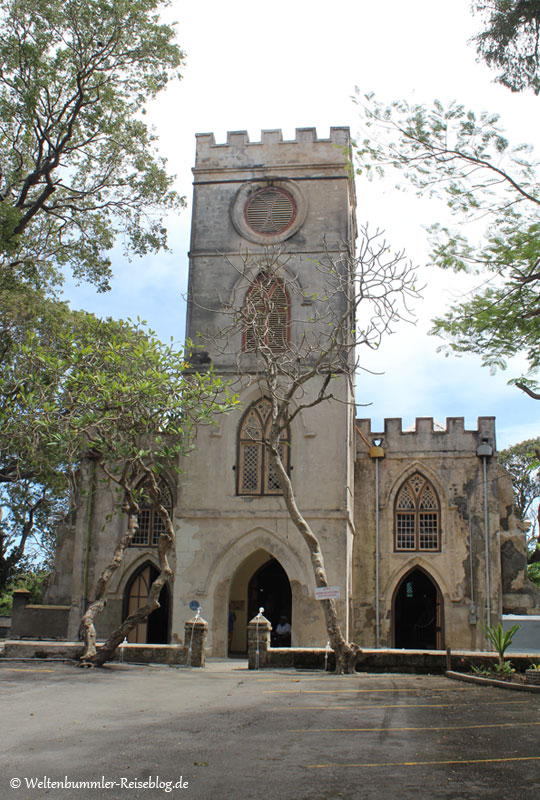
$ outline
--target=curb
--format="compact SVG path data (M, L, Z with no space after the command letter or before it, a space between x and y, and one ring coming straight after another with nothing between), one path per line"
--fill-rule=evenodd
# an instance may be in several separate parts
M540 686L513 683L509 681L505 681L472 675L451 671L447 671L443 674L449 679L481 685L487 685L512 691L522 691L536 693L540 693Z

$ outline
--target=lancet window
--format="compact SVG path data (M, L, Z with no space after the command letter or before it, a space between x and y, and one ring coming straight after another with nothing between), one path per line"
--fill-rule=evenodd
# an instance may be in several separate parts
M396 498L395 513L395 551L440 551L440 507L438 497L431 483L419 473L414 473L401 487Z
M281 490L277 476L271 466L268 449L265 443L271 426L271 404L266 398L262 398L249 407L242 420L239 431L238 446L237 493L241 495L270 495L281 494ZM289 460L290 438L288 431L283 431L281 435L279 450L285 469L289 470Z
M138 529L135 533L131 542L131 546L146 547L154 547L158 545L160 534L165 531L165 523L163 517L154 509L152 501L143 484L143 490L142 497L139 501L140 512L138 516ZM171 490L167 483L163 478L159 478L157 482L160 494L160 502L171 516L173 508L173 502Z
M282 352L287 348L289 333L289 304L286 290L282 282L271 276L261 273L247 292L244 303L244 324L243 349L248 352L259 352L266 348L273 352Z

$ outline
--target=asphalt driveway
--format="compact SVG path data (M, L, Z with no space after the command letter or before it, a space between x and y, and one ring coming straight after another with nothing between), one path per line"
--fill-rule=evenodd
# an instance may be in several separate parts
M0 797L21 800L163 798L273 800L309 800L433 798L471 800L501 797L511 800L540 797L540 696L454 682L440 676L370 675L338 676L302 671L248 671L244 662L211 661L205 670L151 666L114 665L98 671L83 671L68 664L0 661L0 697L2 744L0 762Z

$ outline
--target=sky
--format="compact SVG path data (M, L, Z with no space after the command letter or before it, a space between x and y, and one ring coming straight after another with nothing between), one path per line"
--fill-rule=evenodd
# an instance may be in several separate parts
M225 142L227 130L247 130L251 141L260 141L260 130L282 128L284 139L293 139L297 127L317 127L318 137L328 137L330 127L348 125L354 138L359 129L358 113L352 99L357 85L362 92L374 91L382 102L400 99L422 103L456 99L476 110L485 109L499 113L512 142L532 141L540 127L540 101L531 94L515 95L493 83L493 73L477 61L470 39L481 25L470 13L470 0L386 0L383 4L356 0L336 0L325 4L312 0L275 0L269 5L248 0L207 0L203 3L173 0L166 19L177 21L177 39L187 56L182 80L170 86L147 111L159 137L159 151L176 177L176 190L187 198L187 209L167 221L171 251L128 262L114 251L112 292L98 295L92 287L66 284L65 294L75 308L84 308L100 315L145 319L162 339L181 342L184 336L192 180L196 132L213 132L218 143ZM430 416L442 422L449 416L465 416L466 428L475 428L478 416L496 416L498 449L539 434L540 405L506 382L522 370L519 362L492 376L476 356L448 357L437 351L442 342L428 335L431 318L459 297L462 287L456 276L428 267L428 243L424 227L442 219L443 207L397 191L389 180L372 183L357 179L358 222L383 230L393 250L404 250L413 264L418 266L423 298L415 304L416 325L399 325L377 352L359 354L364 370L357 377L358 417L372 417L372 430L381 430L385 417L402 417L405 428L419 416Z

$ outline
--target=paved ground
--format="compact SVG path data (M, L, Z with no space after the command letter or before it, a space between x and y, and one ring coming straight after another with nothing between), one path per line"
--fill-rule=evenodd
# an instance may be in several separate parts
M448 798L452 800L522 800L540 797L540 696L452 682L442 677L390 675L337 676L289 670L249 672L243 662L214 661L205 670L115 665L99 671L85 671L63 664L0 661L0 704L2 743L0 762L0 798L26 800L79 798L83 800L149 798L280 800L401 800L405 798ZM60 787L52 783L65 780L118 784L99 788ZM147 784L157 780L160 784L183 782L185 786L150 788ZM47 785L31 788L29 778ZM19 787L9 788L12 779L22 781Z

